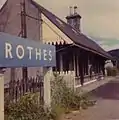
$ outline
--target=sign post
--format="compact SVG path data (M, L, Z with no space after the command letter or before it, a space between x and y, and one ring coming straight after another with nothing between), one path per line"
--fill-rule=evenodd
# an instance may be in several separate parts
M52 68L50 67L48 68L44 68L43 73L44 71L44 102L46 103L44 103L46 107L49 107L50 109L51 103L51 84L50 84L52 77Z
M3 120L4 120L4 76L3 72L0 71L0 119Z
M24 67L43 67L44 69L44 97L45 105L50 107L51 99L50 90L51 92L50 85L50 81L52 69L51 68L55 66L56 66L56 55L55 46L51 45L43 44L39 42L35 42L35 41L22 38L14 36L0 32L0 68L4 67L7 68ZM4 120L4 74L2 73L0 73L0 120Z

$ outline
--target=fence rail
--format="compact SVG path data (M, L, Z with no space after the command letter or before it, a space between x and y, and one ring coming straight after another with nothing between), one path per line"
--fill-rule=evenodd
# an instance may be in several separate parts
M38 93L39 91L40 100L43 101L44 90L43 87L44 86L43 81L43 77L41 76L34 78L30 77L32 78L27 78L27 80L25 79L11 80L8 84L7 88L5 88L5 95L9 97L7 98L11 101L16 101L27 93Z

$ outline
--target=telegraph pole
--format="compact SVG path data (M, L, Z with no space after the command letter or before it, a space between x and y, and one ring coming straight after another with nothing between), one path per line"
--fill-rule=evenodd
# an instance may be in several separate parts
M27 32L26 19L26 7L25 0L21 0L21 33L23 38L27 38ZM27 71L27 67L23 67L22 70L23 79L25 79L26 80L28 75Z

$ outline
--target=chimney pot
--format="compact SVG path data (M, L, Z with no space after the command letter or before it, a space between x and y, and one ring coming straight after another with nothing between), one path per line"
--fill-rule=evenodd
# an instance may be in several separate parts
M74 6L74 14L77 14L77 6Z
M73 14L72 7L71 5L70 7L70 15L72 15Z

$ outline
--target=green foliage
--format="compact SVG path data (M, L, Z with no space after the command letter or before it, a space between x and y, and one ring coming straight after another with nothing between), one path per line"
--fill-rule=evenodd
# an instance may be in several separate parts
M112 67L108 67L107 69L106 67L107 72L107 76L116 76L118 72L117 68L116 67L110 68Z
M46 120L55 119L54 113L53 115L52 113L52 109L51 111L48 109L44 109L44 106L40 104L39 105L38 99L39 101L39 98L37 94L28 94L24 96L19 100L17 101L19 102L13 103L8 102L6 107L5 105L5 119L8 120Z
M63 77L59 76L56 74L54 74L55 79L51 82L51 93L52 99L51 108L44 108L43 104L40 104L39 99L39 94L35 94L31 93L27 94L20 99L16 102L15 103L11 102L6 98L5 99L5 120L56 120L60 118L61 114L68 113L73 110L80 110L82 107L82 109L86 109L88 106L92 106L94 103L94 101L91 101L86 93L85 95L81 93L80 95L78 92L78 94L73 90L67 87L65 81L64 83Z
M56 74L53 76L55 76L55 80L52 83L52 104L55 105L60 106L66 110L66 112L69 112L71 110L79 110L81 108L88 108L86 107L90 106L94 104L94 101L91 101L87 95L85 93L85 95L81 93L79 93L77 94L74 90L67 87L65 81L64 83L63 77L60 76Z

